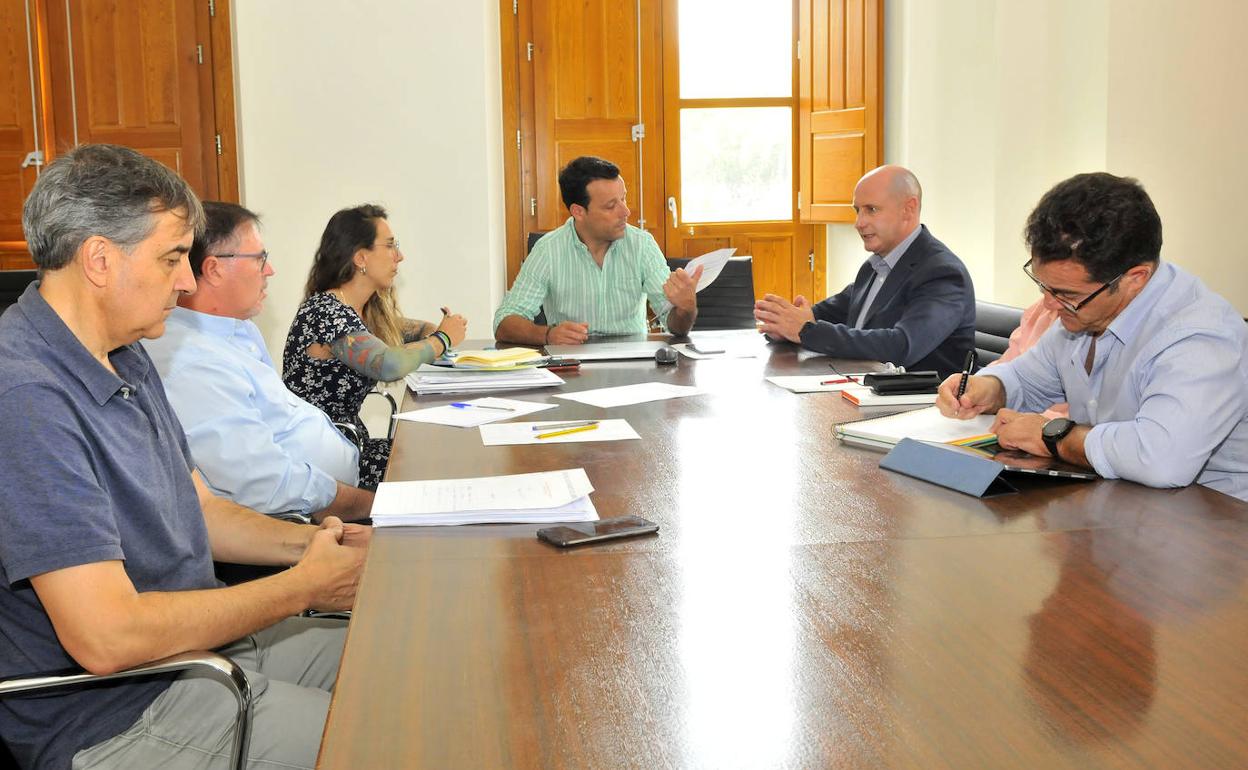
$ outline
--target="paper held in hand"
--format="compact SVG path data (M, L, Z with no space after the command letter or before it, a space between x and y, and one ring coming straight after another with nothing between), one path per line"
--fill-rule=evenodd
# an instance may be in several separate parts
M549 523L595 521L599 517L588 495L594 490L583 468L566 470L463 479L385 482L378 486L371 514L374 527L455 525L485 523Z
M703 272L694 291L700 292L715 281L722 271L727 262L735 253L736 248L722 248L691 259L683 268L687 274L692 275L699 266L703 266ZM672 306L665 299L664 306L659 312L665 312Z

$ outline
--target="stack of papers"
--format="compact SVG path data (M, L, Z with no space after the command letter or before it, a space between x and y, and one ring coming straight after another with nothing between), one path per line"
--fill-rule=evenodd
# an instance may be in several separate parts
M476 427L487 423L510 419L540 411L556 408L557 404L546 404L527 401L490 397L484 397L465 402L461 406L445 405L404 412L394 415L394 419L459 427Z
M418 395L442 393L484 392L557 386L563 384L562 378L546 369L528 368L499 371L464 369L451 369L425 364L405 378L408 386Z
M583 468L568 470L464 479L393 482L383 482L378 486L371 514L374 527L407 526L432 526L486 523L551 523L596 521L599 517L588 496L594 490Z
M450 359L451 366L455 368L486 370L504 370L535 366L546 358L537 350L521 347L513 347L504 349L488 350L467 350L461 351Z
M834 427L834 436L847 443L879 449L889 449L904 438L941 443L974 443L989 436L989 432L995 419L995 415L982 415L966 420L944 417L937 408L933 407L871 419L839 424Z

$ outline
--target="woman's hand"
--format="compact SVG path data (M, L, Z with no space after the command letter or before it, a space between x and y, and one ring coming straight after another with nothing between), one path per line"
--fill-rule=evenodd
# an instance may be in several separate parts
M456 347L462 342L466 335L467 322L464 316L452 313L444 309L445 314L441 323L438 327L436 331L441 331L447 334L451 341L451 346Z

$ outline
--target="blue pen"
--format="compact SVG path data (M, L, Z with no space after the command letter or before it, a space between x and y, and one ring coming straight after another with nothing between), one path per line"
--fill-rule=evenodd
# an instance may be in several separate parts
M464 402L453 402L449 405L456 408L478 408L512 412L516 411L514 408L476 404Z

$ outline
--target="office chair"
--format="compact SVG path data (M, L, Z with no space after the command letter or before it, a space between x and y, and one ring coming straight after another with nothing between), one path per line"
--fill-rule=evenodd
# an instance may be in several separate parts
M1020 325L1023 309L1012 306L976 300L975 343L980 368L1002 356L1008 348L1010 334Z
M731 257L716 280L697 294L698 314L693 326L694 331L756 328L753 309L755 299L752 272L752 258L748 256ZM668 259L671 270L688 266L689 259Z
M5 270L0 272L0 313L16 302L29 284L36 280L38 274L36 270Z
M237 700L237 711L230 767L242 770L246 767L252 716L252 695L248 681L242 669L231 659L211 651L193 651L179 654L111 674L97 675L84 672L57 673L0 681L0 698L21 693L35 692L76 685L83 685L115 679L151 676L183 671L195 671L203 674L227 687ZM4 766L13 766L11 761Z

